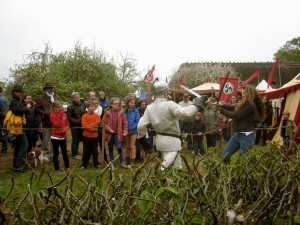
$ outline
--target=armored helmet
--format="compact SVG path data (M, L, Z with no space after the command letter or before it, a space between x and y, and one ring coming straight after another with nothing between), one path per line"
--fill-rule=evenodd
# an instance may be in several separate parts
M156 97L161 96L165 96L163 95L168 93L170 88L169 88L168 84L164 81L161 81L157 78L156 78L152 85L152 90L154 94Z

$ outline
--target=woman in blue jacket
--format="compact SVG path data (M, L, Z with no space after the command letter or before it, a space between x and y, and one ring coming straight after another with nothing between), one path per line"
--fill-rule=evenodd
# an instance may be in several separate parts
M127 165L130 165L130 162L134 162L136 157L136 146L135 146L137 135L137 126L140 119L140 115L138 111L135 107L135 99L133 98L127 98L126 103L125 114L128 121L128 134L125 138L126 148L126 161Z

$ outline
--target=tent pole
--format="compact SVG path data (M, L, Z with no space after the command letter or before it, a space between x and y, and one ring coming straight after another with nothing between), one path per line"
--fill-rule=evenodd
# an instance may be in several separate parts
M281 88L281 78L280 67L280 63L278 64L279 74L279 82Z
M173 101L176 102L176 89L173 93Z

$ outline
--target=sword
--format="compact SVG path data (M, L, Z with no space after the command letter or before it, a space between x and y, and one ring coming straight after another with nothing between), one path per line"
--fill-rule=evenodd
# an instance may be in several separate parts
M188 88L183 85L180 85L180 87L184 89L195 96L200 98L202 96L192 90Z

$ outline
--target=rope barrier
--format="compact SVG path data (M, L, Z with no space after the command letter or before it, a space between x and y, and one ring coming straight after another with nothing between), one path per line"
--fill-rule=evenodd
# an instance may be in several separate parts
M18 130L22 130L27 131L25 130L33 131L37 130L38 131L42 129L67 129L65 128L50 128L46 127L36 128L28 128L24 127L22 128L14 128L12 129ZM226 125L216 128L210 130L203 133L204 134L208 134L221 131L222 130L225 128L229 128L230 126L230 124L226 124ZM272 130L282 128L289 128L294 126L290 125L288 126L275 127L259 128L255 128L255 130ZM95 128L102 128L102 126L99 126L95 127L71 127L67 128L68 130L75 129ZM183 134L187 134L192 136L198 134L188 133L181 133L181 135ZM7 130L7 128L5 127L1 127L0 130ZM148 129L148 131L154 131L155 133L155 129Z

